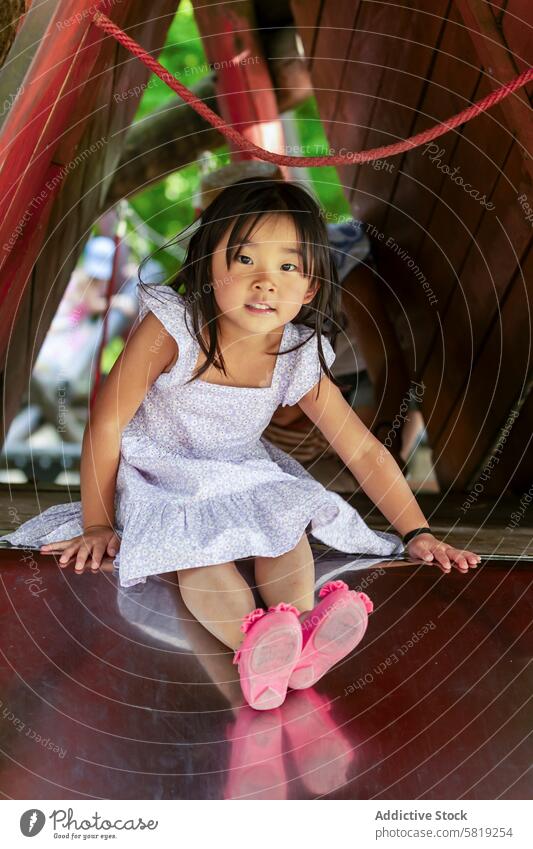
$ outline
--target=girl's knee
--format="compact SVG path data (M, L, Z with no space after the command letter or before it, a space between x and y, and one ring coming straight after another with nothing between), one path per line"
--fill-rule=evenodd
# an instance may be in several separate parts
M277 563L283 564L288 561L302 563L303 560L306 563L314 563L314 558L307 534L304 532L301 538L292 549L277 556L271 557L255 557L256 564L264 563L270 565Z
M231 579L237 570L234 561L209 566L197 567L177 571L178 581L181 589L193 589L211 586L216 586Z
M285 554L292 554L297 553L299 554L304 553L307 555L312 553L307 533L305 531L295 546L288 552Z

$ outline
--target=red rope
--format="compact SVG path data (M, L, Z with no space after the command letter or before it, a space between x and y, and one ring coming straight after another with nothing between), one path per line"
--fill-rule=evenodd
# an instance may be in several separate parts
M304 157L289 156L267 151L256 145L228 124L180 82L166 69L104 14L96 10L93 17L94 24L113 37L124 47L140 60L209 123L235 144L239 149L253 152L257 158L280 165L299 167L334 165L359 164L395 155L414 148L433 140L487 110L533 79L533 68L527 69L514 79L449 119L408 139L393 144L358 152L349 152L326 156Z

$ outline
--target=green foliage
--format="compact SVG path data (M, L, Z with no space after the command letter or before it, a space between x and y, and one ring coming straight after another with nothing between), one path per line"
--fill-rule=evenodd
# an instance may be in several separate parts
M108 375L115 362L118 358L124 346L124 340L119 335L109 340L102 353L101 368L102 374Z
M190 0L182 0L179 5L178 10L169 29L164 47L158 57L158 61L177 78L180 82L189 87L208 75L209 71L204 50L194 17L193 10ZM144 93L141 100L135 120L139 120L163 105L167 101L176 96L169 87L154 75Z
M300 143L308 155L318 156L328 154L329 146L318 111L315 97L308 99L297 107L294 111ZM325 211L338 214L350 214L350 209L339 180L336 168L331 166L322 166L308 169L314 189Z

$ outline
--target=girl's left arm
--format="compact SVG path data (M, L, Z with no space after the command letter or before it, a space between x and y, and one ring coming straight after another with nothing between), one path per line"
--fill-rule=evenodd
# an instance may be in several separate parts
M300 408L319 429L374 503L401 536L416 528L427 527L428 523L399 467L386 447L375 438L343 397L339 389L327 377L323 377L319 385L321 390L317 399L317 385L299 401ZM477 565L481 558L471 551L457 549L438 539L430 533L416 535L406 546L409 557L434 562L446 572L450 572L452 563L460 572L466 572Z

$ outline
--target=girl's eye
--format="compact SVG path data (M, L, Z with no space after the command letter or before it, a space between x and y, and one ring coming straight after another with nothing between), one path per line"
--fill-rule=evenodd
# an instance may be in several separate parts
M281 267L283 271L288 271L292 270L286 267L287 266L291 266L292 268L297 270L297 266L295 264L289 263L283 263Z
M241 254L237 254L236 257L236 261L241 262L246 265L250 264L252 261L250 257L246 255Z

